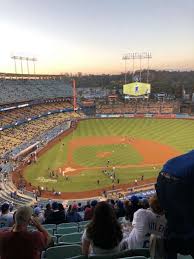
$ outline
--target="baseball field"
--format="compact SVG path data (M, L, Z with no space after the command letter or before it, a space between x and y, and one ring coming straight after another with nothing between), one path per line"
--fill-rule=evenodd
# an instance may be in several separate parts
M24 173L24 178L34 186L40 186L52 191L54 190L71 194L85 192L86 196L93 191L101 189L112 188L113 184L115 189L127 184L134 183L135 180L141 181L142 176L144 180L156 177L163 163L170 158L190 150L194 148L194 123L192 120L160 119L144 119L93 119L80 121L76 129L72 131L69 135L62 137L38 158L38 161L25 168Z

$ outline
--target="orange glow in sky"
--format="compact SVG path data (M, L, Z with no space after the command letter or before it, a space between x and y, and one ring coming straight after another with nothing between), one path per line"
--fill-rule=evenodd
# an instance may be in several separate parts
M57 74L66 72L99 73L120 73L124 71L124 63L121 56L129 52L148 51L152 52L151 69L194 70L194 19L193 15L194 11L194 0L160 0L156 1L152 0L139 0L135 1L123 0L76 0L40 1L36 0L32 1L16 1L8 0L1 4L0 29L1 34L0 49L0 72L14 72L14 64L10 57L13 55L20 55L34 57L38 58L37 67L37 73ZM131 70L131 64L128 62L128 69ZM18 73L20 69L20 64L18 60ZM24 64L24 72L28 71ZM30 69L32 73L33 68L31 63Z

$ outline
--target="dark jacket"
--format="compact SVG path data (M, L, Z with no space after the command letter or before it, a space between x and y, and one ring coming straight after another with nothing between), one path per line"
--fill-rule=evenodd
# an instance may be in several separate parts
M67 222L78 222L82 221L82 219L79 213L75 211L70 211L72 212L68 212L67 215L66 220L67 218Z
M53 211L47 218L44 223L47 224L56 224L65 223L66 221L65 215L64 211L60 211L56 210L58 211Z

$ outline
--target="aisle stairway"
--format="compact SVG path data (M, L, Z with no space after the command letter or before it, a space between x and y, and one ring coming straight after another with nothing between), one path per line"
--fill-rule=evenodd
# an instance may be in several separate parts
M11 180L7 179L8 180L2 179L0 183L0 203L5 202L5 201L10 203L14 205L14 206L29 205L33 204L35 201L35 199L23 194L19 191L17 189L13 184ZM15 192L16 190L17 194L17 198L13 198L11 197L11 193Z

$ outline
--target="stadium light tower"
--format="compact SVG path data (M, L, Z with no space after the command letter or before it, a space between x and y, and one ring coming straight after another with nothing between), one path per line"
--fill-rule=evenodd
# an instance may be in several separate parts
M14 60L15 74L17 74L17 70L16 59L17 59L16 56L14 56L10 57Z
M17 65L16 61L19 60L20 60L21 72L22 75L23 73L23 64L22 62L23 60L26 61L27 69L28 74L30 74L29 65L29 61L32 62L33 62L34 68L34 75L36 72L35 67L35 63L37 60L37 59L33 57L34 58L22 56L14 56L16 55L10 57L14 60L15 70L16 75L17 73Z
M74 111L78 110L77 109L77 105L76 94L76 83L75 79L72 80L73 92L73 101Z
M125 62L125 77L124 81L125 79L125 85L126 83L126 78L127 80L126 73L126 66L127 60L127 56L123 56L123 58L122 58Z
M126 66L127 60L132 60L133 64L132 62L132 80L134 77L135 69L134 71L135 60L139 60L139 80L141 83L142 77L142 59L146 59L148 63L147 64L147 83L149 80L149 61L152 57L151 52L132 52L125 54L122 58L125 62L125 85L127 80L126 70Z
M33 61L34 69L34 74L36 74L36 70L35 63L37 60L36 58L32 58L31 61Z

